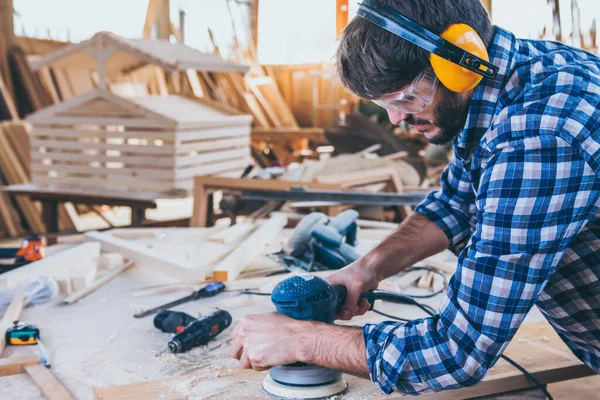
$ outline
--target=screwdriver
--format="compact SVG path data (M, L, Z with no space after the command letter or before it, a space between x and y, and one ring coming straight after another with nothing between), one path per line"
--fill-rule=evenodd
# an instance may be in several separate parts
M156 313L163 310L169 309L184 303L197 300L201 298L206 298L215 296L220 293L224 291L225 285L221 282L215 282L209 284L200 290L196 291L189 295L174 301L134 315L135 318L142 318Z

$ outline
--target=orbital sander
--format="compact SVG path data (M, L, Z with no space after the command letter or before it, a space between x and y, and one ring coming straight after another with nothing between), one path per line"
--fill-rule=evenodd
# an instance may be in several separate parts
M345 286L339 285L332 285L323 279L308 273L291 276L278 284L272 291L271 299L278 312L297 320L316 321L327 323L333 323L347 296L347 290ZM319 366L298 362L288 365L273 367L263 382L263 390L272 397L280 399L327 399L336 395L343 394L347 389L347 385L342 376L341 372ZM370 290L360 294L360 299L365 299L370 305L371 311L376 300L416 306L424 309L425 305L420 305L415 299L407 295L377 290Z
M339 285L333 286L323 279L310 274L300 274L287 279L279 283L272 292L271 299L278 312L297 320L318 321L326 323L333 323L335 316L341 307L346 297L346 287ZM280 399L321 399L344 393L348 387L342 376L341 372L315 365L298 362L293 364L273 367L263 382L263 390L272 397Z

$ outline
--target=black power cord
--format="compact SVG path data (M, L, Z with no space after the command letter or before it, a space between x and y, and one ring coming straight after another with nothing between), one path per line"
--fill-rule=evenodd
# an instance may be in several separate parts
M517 369L525 375L527 379L531 380L540 391L542 391L548 400L553 400L553 398L544 386L530 373L516 362L507 356L503 354L499 356L508 362ZM372 311L380 315L396 320L403 322L411 321L410 320L394 316L380 311L373 308ZM435 313L430 306L421 304L415 300L414 303L425 312L430 316L433 316ZM412 267L415 268L424 269L428 270L430 268L422 267ZM417 296L407 296L415 298Z

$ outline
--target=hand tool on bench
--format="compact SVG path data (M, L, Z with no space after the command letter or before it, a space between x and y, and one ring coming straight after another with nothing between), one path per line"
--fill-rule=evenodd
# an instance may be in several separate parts
M197 319L186 313L167 310L161 310L155 317L153 323L156 328L166 333L172 333L176 334L181 332L184 328Z
M48 354L40 338L40 331L38 327L32 324L19 323L19 321L15 321L13 326L7 329L6 334L6 343L13 345L38 345L40 352L40 359L42 364L47 367L51 366Z
M22 240L22 244L20 248L0 248L0 259L14 259L13 264L4 264L0 265L0 273L9 271L16 268L41 259L45 256L45 247L39 235L31 235Z
M354 210L345 210L332 219L320 212L314 212L304 217L295 228L290 238L280 251L268 255L272 260L282 265L289 271L313 271L333 269L340 269L360 258L361 253L356 250L357 238L357 226L356 221L360 215Z
M134 315L135 318L142 318L151 315L155 314L160 311L172 308L181 304L188 302L197 300L201 298L206 298L215 296L220 293L224 291L225 285L221 282L215 282L207 285L203 288L189 295L174 301Z

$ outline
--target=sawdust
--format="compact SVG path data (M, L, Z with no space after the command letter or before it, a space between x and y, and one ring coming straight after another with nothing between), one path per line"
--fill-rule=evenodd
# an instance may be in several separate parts
M181 397L183 399L206 399L213 398L228 391L228 384L221 387L211 388L210 385L199 385L200 382L209 381L219 378L234 375L238 371L234 369L214 369L210 365L209 371L186 378L179 381L175 381L165 382L162 387L161 394L161 398L170 398L173 396ZM246 382L239 382L240 386ZM238 386L238 382L236 382L236 387Z

